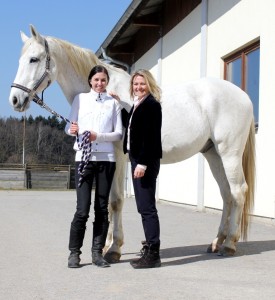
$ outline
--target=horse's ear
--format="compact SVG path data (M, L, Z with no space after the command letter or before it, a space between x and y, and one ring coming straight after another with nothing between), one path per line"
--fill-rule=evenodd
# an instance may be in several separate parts
M20 31L22 41L25 43L29 38L24 32Z
M42 37L38 32L33 25L30 25L30 29L32 37L34 37L37 41L42 43L43 42L43 38Z

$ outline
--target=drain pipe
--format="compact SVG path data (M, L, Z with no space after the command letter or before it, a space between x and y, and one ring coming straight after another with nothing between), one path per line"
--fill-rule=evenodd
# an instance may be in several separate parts
M207 74L207 44L208 10L208 0L202 0L201 7L201 42L200 65L200 76L201 78L206 76ZM198 180L197 203L197 208L200 212L205 210L204 201L204 190L205 172L204 168L205 160L204 156L200 153L198 155Z
M162 27L160 27L158 44L157 49L157 82L160 87L161 87L162 81L162 65L163 47L163 42L162 31ZM157 177L156 188L156 201L159 201L159 176Z

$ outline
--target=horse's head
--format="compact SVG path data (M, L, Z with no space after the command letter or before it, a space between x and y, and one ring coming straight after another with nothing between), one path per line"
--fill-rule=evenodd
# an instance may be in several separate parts
M28 37L21 31L21 37L24 44L19 62L19 67L13 84L11 90L9 100L10 103L16 111L25 111L29 107L31 99L35 98L36 94L41 92L49 86L51 82L55 80L55 62L51 58L47 42L45 38L40 35L32 25L30 25L31 37Z

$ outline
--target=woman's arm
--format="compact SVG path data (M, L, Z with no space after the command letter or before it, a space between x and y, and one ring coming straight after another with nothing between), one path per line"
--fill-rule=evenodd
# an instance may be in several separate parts
M70 115L69 114L69 119L71 123L67 123L65 127L65 130L66 134L73 136L76 136L78 131L78 125L77 125L79 108L79 97L77 94L73 101L71 108ZM76 124L77 126L75 126ZM75 124L72 124L73 123Z
M102 133L98 133L96 134L96 138L95 140L99 142L113 142L121 140L122 138L123 129L122 128L121 109L119 103L116 101L112 119L113 127L114 128L112 132Z
M125 129L127 126L127 124L129 116L129 112L122 106L120 100L121 102L121 100L117 93L116 93L112 91L108 93L110 94L110 95L117 100L121 108L121 114L122 124Z

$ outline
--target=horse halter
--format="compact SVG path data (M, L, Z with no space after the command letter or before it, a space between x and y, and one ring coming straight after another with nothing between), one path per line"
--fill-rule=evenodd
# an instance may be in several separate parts
M49 76L50 68L50 56L48 44L47 40L44 38L45 49L46 53L46 61L45 70L43 74L32 89L30 89L22 85L15 83L14 83L10 86L13 87L18 88L28 93L29 97L33 99L32 100L41 106L43 105L43 93L46 88L50 85L51 81L49 78L47 86L42 92L42 100L36 93L36 91L40 85L41 85L45 78Z
M51 81L49 78L47 86L42 92L42 100L36 93L36 91L41 84L48 75L49 77L50 65L50 56L48 44L47 40L44 38L45 49L46 53L46 61L45 70L43 74L36 84L33 88L34 89L30 89L26 87L16 83L14 83L10 86L13 87L18 88L28 93L29 97L31 97L34 102L43 108L44 108L49 112L59 118L69 123L71 122L68 119L57 113L45 104L43 100L43 94L46 88L50 85Z

